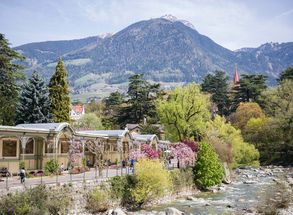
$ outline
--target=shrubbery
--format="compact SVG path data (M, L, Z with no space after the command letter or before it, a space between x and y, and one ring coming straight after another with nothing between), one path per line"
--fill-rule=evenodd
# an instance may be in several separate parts
M109 209L111 205L111 200L109 191L105 186L101 186L99 187L98 187L90 193L89 193L87 197L87 201L86 208L93 213L102 212L103 212Z
M68 214L67 208L68 208L72 200L67 196L57 191L48 191L44 185L39 186L31 189L29 189L24 192L12 194L7 195L0 198L0 214L6 215L15 214L19 214L23 215L30 214L28 215L49 214Z
M158 160L154 160L142 159L135 164L136 176L137 182L135 185L135 187L130 189L130 192L133 199L138 205L142 205L150 201L151 199L159 197L165 194L171 187L171 182L169 173Z
M168 171L164 169L163 165L157 160L141 159L135 165L135 175L119 176L110 179L111 191L111 197L114 199L121 199L121 204L128 207L139 207L153 199L157 198L163 195L170 190L171 186L171 179Z
M45 174L47 175L54 174L52 173L56 174L58 171L59 166L57 160L53 159L52 159L46 163L45 166Z
M199 148L198 159L194 168L195 184L200 188L204 189L208 187L216 185L221 183L224 175L224 172L223 167L220 162L216 153L213 148L209 143L201 142L199 146Z

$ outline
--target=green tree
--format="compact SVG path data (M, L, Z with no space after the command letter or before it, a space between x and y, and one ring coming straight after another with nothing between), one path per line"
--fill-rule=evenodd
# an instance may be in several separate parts
M228 95L228 82L229 78L226 76L224 72L216 70L214 74L208 74L204 79L202 85L201 83L202 91L210 93L212 96L212 100L217 106L217 113L223 116L223 115L227 115L229 114L230 102Z
M266 83L267 77L263 75L247 75L243 74L245 75L241 75L239 82L233 89L234 98L233 99L232 109L236 109L241 102L256 102L261 105L261 100L260 102L259 96L260 96L262 91L263 91L267 88Z
M94 113L88 113L84 115L75 123L75 127L80 129L89 130L103 130L104 128L102 124L101 119Z
M216 141L220 140L223 146L230 146L232 149L233 160L230 163L232 167L243 166L251 166L251 165L255 166L259 165L259 152L255 149L254 145L244 142L243 138L240 131L235 128L230 124L226 122L225 118L218 116L213 120L207 123L207 127L205 139L212 144ZM222 156L222 151L221 153L217 152Z
M158 84L151 84L143 79L143 74L135 74L129 78L129 85L127 93L128 99L124 107L120 111L118 120L119 124L123 127L128 123L138 123L142 122L144 118L148 118L151 122L156 121L157 115L155 109L155 101L160 94L160 89L159 91L160 85Z
M285 80L293 80L293 67L289 67L281 73L279 78L278 81L280 83Z
M52 113L54 122L69 122L70 120L70 107L69 86L67 78L67 73L64 66L62 61L59 57L55 72L51 78L49 84L49 96L51 104L50 112Z
M276 131L277 129L278 139L271 143L274 144L278 147L277 151L281 154L280 161L286 163L290 162L293 163L293 153L292 155L293 147L293 138L292 140L293 132L293 80L283 80L280 85L276 87L263 92L262 96L264 101L264 109L268 115L273 119L269 122L273 123L270 127L271 132ZM275 143L278 142L278 144Z
M231 117L231 119L233 126L234 126L242 131L244 130L248 121L252 118L261 118L265 117L265 115L263 111L259 105L257 103L253 102L247 102L243 103L240 103L240 104L236 110L235 114Z
M210 144L205 142L201 142L199 145L198 159L195 165L194 169L195 183L199 188L204 189L221 183L223 179L224 175L224 171L223 167L220 162L216 153L213 148Z
M198 85L194 84L189 85L184 87L178 87L174 90L169 93L166 98L162 98L157 101L157 111L161 122L165 127L167 136L172 140L176 141L195 138L197 140L204 134L205 130L206 122L210 119L210 115L209 108L210 107L209 96L202 94Z
M119 120L118 122L120 111L121 113L122 105L124 102L124 95L117 91L116 92L112 92L109 96L103 100L104 105L103 110L103 114L102 121L106 128L113 129L118 128L119 126Z
M38 74L37 72L34 72L28 82L23 85L23 87L19 103L16 110L17 114L16 120L17 124L24 123L46 123L51 121L50 106L50 102L48 97L49 93L48 89L43 80Z
M13 125L15 120L16 108L18 102L19 88L17 84L18 80L24 76L19 72L23 67L19 65L14 63L15 60L21 60L25 58L20 54L9 47L9 43L3 34L0 33L0 124L5 125Z
M147 124L140 124L141 130L140 129L141 134L156 134L159 138L161 134L160 127L159 125Z

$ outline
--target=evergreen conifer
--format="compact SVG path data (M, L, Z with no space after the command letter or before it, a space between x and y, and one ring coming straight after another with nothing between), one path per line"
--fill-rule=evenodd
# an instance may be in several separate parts
M52 113L53 121L56 122L69 122L70 120L70 103L69 90L69 86L67 78L67 73L60 57L58 60L58 62L56 67L56 71L51 78L49 84L49 96L51 104L50 112Z
M18 53L11 48L9 46L8 40L4 36L4 35L0 33L0 124L5 125L14 125L16 105L18 101L19 88L16 82L21 78L23 74L18 71L23 67L12 62L15 60L20 60L24 57Z
M49 93L44 81L38 74L37 72L34 72L28 82L24 84L19 103L16 113L17 114L16 121L17 124L24 123L45 123L50 122L51 118L50 109L50 102L48 96Z
M224 170L222 165L219 160L218 156L213 148L210 144L205 142L201 142L199 146L199 148L198 159L194 168L195 183L199 188L203 188L204 189L221 183L223 179L224 175Z

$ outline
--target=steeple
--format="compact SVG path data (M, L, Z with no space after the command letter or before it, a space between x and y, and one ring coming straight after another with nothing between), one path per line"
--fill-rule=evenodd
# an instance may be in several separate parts
M234 85L235 84L239 82L239 78L237 69L237 65L236 64L235 69L233 81Z

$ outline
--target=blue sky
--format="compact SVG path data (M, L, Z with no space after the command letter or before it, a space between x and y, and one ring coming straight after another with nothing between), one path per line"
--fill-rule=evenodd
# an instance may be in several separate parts
M232 50L244 47L256 47L266 42L286 42L293 41L293 0L236 0L0 0L0 32L5 34L13 46L31 42L66 39L81 38L110 32L114 33L135 22L147 19L160 17L166 14L171 14L180 19L187 20L192 23L199 32L209 37L221 45Z

